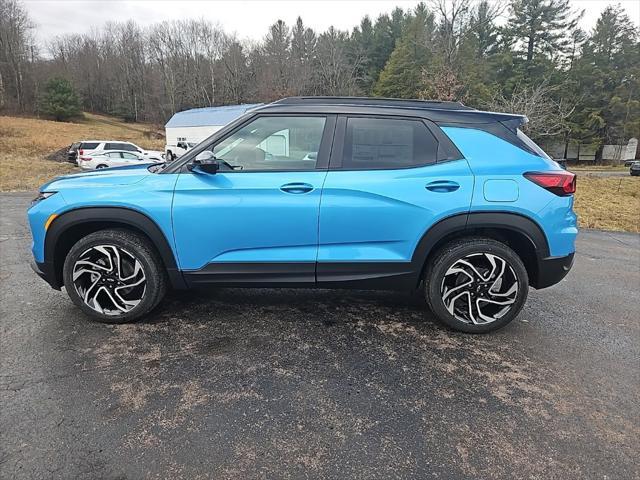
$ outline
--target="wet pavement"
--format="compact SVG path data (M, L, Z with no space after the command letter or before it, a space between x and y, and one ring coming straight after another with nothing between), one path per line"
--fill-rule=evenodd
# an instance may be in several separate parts
M639 479L640 429L640 235L581 231L574 269L561 284L546 290L532 292L520 317L502 331L480 337L452 332L435 323L419 295L380 292L249 289L173 294L146 320L132 325L112 326L89 322L64 294L50 289L28 267L30 239L24 216L31 194L2 194L0 240L0 478L128 479L149 478L460 478Z

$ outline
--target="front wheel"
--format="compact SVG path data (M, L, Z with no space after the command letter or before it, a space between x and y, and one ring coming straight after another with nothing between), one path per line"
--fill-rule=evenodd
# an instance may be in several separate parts
M90 316L102 322L111 323L125 323L139 318L149 312L160 302L167 288L166 277L162 262L154 248L147 239L132 232L124 230L102 230L88 235L79 240L71 249L66 257L63 268L63 276L65 288L71 300Z
M518 255L505 244L492 239L474 237L451 242L438 251L428 266L425 277L426 299L433 313L446 325L456 330L471 333L485 333L499 329L513 320L521 310L527 298L529 283L527 271Z

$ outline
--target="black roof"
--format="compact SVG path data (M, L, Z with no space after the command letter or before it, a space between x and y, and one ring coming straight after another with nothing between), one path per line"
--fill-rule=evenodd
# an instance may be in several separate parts
M391 106L403 108L424 108L450 110L475 110L459 102L428 100L404 99L373 97L330 96L300 96L296 97L288 97L273 102L274 104L293 105L346 105Z
M507 122L521 124L526 122L526 117L514 114L482 111L466 106L460 102L454 102L427 100L337 96L300 96L284 98L255 109L254 111L267 111L277 113L322 113L371 114L412 116L429 119L437 123L469 123L473 124L482 123Z

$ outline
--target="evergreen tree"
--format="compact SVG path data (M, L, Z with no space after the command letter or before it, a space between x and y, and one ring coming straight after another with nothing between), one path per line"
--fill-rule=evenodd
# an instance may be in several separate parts
M296 23L292 29L291 36L291 59L292 81L292 92L297 95L307 95L315 93L313 82L313 74L315 67L316 59L315 55L317 39L315 32L311 29L305 27L301 17L298 17Z
M488 57L496 51L499 32L494 20L494 16L491 12L491 6L487 0L482 0L472 16L470 29L471 33L471 41L474 46L475 54L476 58L481 59Z
M58 121L63 121L81 114L80 101L71 83L67 79L61 78L51 78L46 85L41 107L44 113L53 117Z
M417 98L422 88L422 74L423 68L427 67L432 57L433 39L435 28L434 16L423 4L419 4L392 53L374 88L373 92L376 96L404 98Z
M582 16L583 12L577 13L573 12L570 7L570 0L512 0L510 5L511 13L506 31L514 40L515 51L523 55L527 64L531 64L536 55L554 56L559 53L564 53L570 44L570 32L576 28L578 22Z
M369 75L371 82L369 86L370 90L366 93L372 93L373 88L393 51L405 28L410 16L405 14L401 8L395 8L390 16L385 14L378 17L373 27L373 33L371 41L371 47L367 53L369 68Z
M633 136L640 137L640 44L638 40L638 31L631 20L620 7L609 6L603 11L593 31L583 47L582 54L571 71L571 89L567 94L579 99L580 105L572 117L572 135L583 141L614 143L624 141Z
M362 92L367 94L376 80L379 73L373 64L374 38L374 30L373 25L369 17L365 16L362 20L359 26L353 29L349 42L349 57L353 60L360 59L356 73L357 76L356 81Z

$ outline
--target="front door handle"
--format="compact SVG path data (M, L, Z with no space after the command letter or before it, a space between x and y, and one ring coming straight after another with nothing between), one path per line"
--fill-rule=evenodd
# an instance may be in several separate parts
M439 193L443 193L456 191L460 188L459 184L455 182L446 180L439 180L428 183L425 188L428 190Z
M280 187L280 190L286 193L295 194L302 194L311 192L315 188L311 185L306 183L288 183Z

